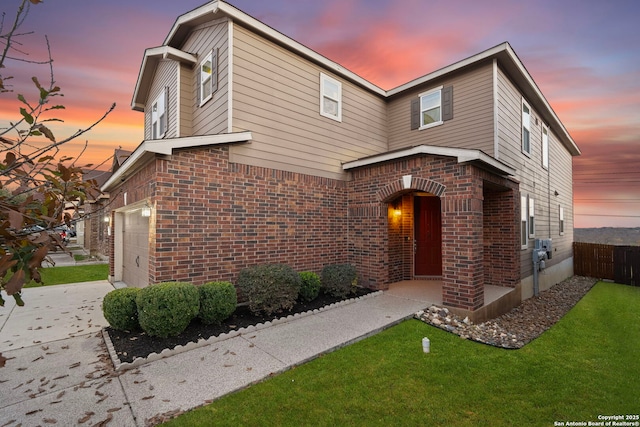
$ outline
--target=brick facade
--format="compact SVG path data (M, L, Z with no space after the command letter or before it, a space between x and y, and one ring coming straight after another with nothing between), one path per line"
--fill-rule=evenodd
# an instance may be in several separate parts
M475 310L484 304L484 283L515 287L518 281L518 249L511 247L518 237L517 208L517 184L446 157L421 156L362 167L352 171L352 181L343 181L228 162L228 146L176 150L171 157L155 159L124 182L117 192L112 193L114 209L123 207L126 192L128 205L148 199L155 210L151 220L149 243L149 283L174 280L189 281L198 284L213 280L236 281L240 270L248 266L267 263L286 263L298 271L320 272L324 265L349 262L356 266L361 286L383 290L389 283L413 278L414 219L413 214L414 192L424 192L440 197L442 209L442 260L443 300L446 305ZM406 189L401 178L411 174L411 184Z
M383 288L395 281L413 279L413 242L414 236L413 193L417 191L440 196L442 209L442 263L443 301L445 305L474 310L484 305L484 283L502 286L515 286L519 280L519 251L512 244L517 241L517 184L469 165L459 164L453 159L444 157L420 156L361 168L353 171L353 179L349 187L349 258L358 268L362 283L374 288ZM503 235L503 240L490 243L490 254L486 254L483 242L485 234L489 237ZM403 182L404 175L411 175L411 185L406 189ZM484 204L485 195L489 196L490 203L487 208ZM395 207L400 207L400 214L396 216ZM487 262L492 265L485 269Z
M173 280L189 281L198 284L213 280L227 280L235 283L240 269L248 266L267 263L286 263L298 271L313 271L319 273L325 264L346 263L346 207L345 182L319 177L238 164L228 163L228 147L177 150L169 159L157 159L140 173L149 179L128 180L120 189L119 206L122 206L122 193L127 192L129 204L150 197L154 208L155 229L151 226L149 261L149 278L151 283Z

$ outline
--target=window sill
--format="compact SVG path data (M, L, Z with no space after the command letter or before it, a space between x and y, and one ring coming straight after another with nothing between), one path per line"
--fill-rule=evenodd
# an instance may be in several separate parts
M342 121L342 120L341 116L337 116L328 114L326 113L320 112L321 117L322 116L341 123Z
M443 121L438 121L440 122L429 123L431 124L421 126L418 130L423 130L438 126L443 124Z

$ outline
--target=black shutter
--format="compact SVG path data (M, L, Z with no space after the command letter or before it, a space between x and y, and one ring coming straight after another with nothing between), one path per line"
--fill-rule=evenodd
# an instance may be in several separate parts
M218 48L214 48L211 53L212 63L211 89L211 93L212 95L217 91L218 87Z
M416 98L411 100L411 130L414 130L419 129L420 125L420 98Z
M445 121L453 119L453 86L447 86L442 89L442 120Z
M196 68L196 72L197 76L196 77L197 81L196 92L196 106L199 106L201 102L201 74L202 64L198 64Z

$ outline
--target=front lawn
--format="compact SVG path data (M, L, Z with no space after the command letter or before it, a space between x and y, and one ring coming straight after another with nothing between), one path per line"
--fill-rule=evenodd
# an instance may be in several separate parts
M458 426L499 425L530 425L553 426L555 422L579 422L598 421L598 415L640 414L640 309L640 288L600 282L554 327L520 350L505 350L465 340L416 320L409 320L367 339L320 358L177 418L168 426L247 426L356 425L369 426L454 425ZM431 341L431 354L422 353L421 340L426 335Z
M95 264L91 265L83 265L43 268L39 269L44 284L39 284L32 281L24 287L27 288L45 286L72 283L87 282L107 279L109 266L106 264Z

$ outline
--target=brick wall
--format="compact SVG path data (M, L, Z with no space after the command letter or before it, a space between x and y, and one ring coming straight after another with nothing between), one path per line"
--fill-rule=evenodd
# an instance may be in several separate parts
M484 283L490 285L514 287L520 282L519 229L518 217L519 212L518 207L519 203L518 192L514 190L484 190L483 244L485 273L484 278Z
M512 191L516 184L469 165L459 164L454 159L430 156L422 156L370 166L353 171L353 180L349 188L349 247L350 261L357 265L362 281L370 287L385 288L388 283L413 278L413 198L408 192L423 191L440 196L442 207L442 259L443 301L446 305L468 309L477 309L484 304L484 283L513 286L517 281L515 264L518 252L512 248L508 255L509 243L517 240L514 203L517 194ZM489 212L496 212L485 221L484 190L485 180L493 187L506 186L508 197L504 196L500 203L490 201ZM500 251L485 256L483 244L485 224L490 235L505 233ZM390 206L398 202L402 207L402 219L394 218ZM412 175L411 187L405 190L402 179L403 175ZM491 262L491 267L486 271L486 262Z
M509 249L518 238L517 207L517 185L451 158L424 156L388 162L356 169L349 182L228 162L228 147L215 147L177 150L170 158L157 158L125 182L113 197L113 208L123 206L123 193L127 193L128 205L149 197L155 209L150 235L149 278L151 283L172 280L190 281L197 284L213 280L227 280L235 283L240 270L247 266L275 262L288 264L298 271L321 271L323 265L348 262L356 265L360 286L383 290L392 282L413 278L413 192L421 190L441 197L442 213L442 234L443 300L446 305L475 310L484 305L484 283L515 286L518 280L514 264L518 258L518 251ZM411 188L403 188L403 175L412 175ZM392 207L400 207L401 215L395 216Z
M244 165L228 163L228 147L213 147L178 150L168 159L155 160L155 188L143 179L122 187L132 203L150 194L155 206L155 223L157 235L149 239L155 242L150 251L150 281L184 280L198 284L213 280L227 280L235 283L240 270L247 266L269 263L286 263L298 271L310 270L319 273L324 265L346 262L346 207L345 182L319 177ZM139 190L147 187L154 191L149 192Z

